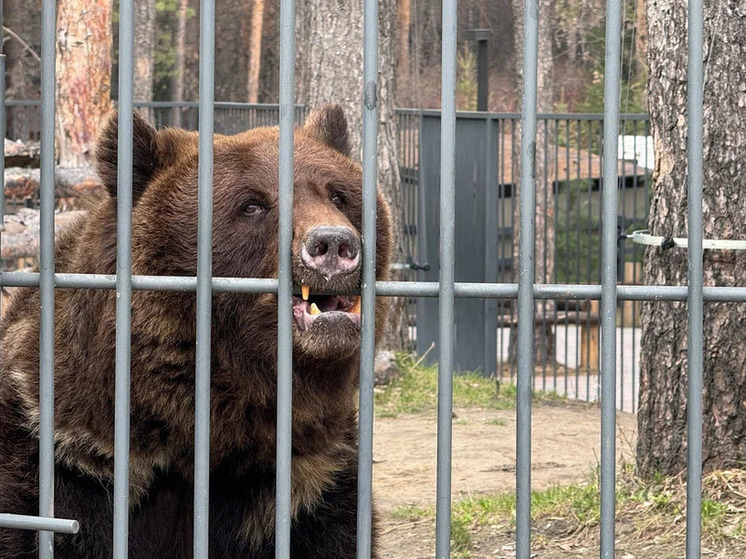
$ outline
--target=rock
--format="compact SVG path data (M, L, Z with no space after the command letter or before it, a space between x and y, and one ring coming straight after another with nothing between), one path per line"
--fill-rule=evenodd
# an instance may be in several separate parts
M378 351L375 356L374 371L374 383L376 386L381 385L386 385L399 376L400 372L397 365L395 354L390 351Z

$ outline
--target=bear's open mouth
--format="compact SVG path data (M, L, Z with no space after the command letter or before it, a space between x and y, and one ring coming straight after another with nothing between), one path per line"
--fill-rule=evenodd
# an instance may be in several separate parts
M311 295L308 286L302 285L302 297L293 296L293 312L296 324L299 330L303 331L308 329L318 319L331 319L347 317L355 326L360 327L360 298L356 296L330 295Z

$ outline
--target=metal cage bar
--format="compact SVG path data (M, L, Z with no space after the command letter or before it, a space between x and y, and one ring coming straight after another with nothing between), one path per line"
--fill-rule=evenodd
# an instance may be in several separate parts
M40 248L39 279L40 301L39 424L39 516L54 517L54 319L55 296L54 281L54 240L55 138L55 49L56 27L56 4L54 0L43 0L41 24L42 31L41 104L42 122L40 164L40 201L41 205L40 224ZM39 559L53 559L54 532L39 531Z
M363 133L363 205L362 228L363 251L362 260L362 301L360 367L358 480L357 559L370 559L372 552L372 496L373 430L374 367L375 355L375 303L376 255L377 158L378 94L378 0L364 0L364 60L363 79L364 87L362 103Z
M439 348L437 414L436 546L436 558L443 559L450 557L451 505L452 414L453 366L454 348L453 325L454 321L455 241L455 189L456 87L457 17L457 0L443 0L442 7L441 148L440 211L440 254L439 297Z
M295 4L294 0L281 0L280 12L280 94L279 165L279 263L278 271L277 422L276 498L276 518L275 551L277 559L290 559L291 500L292 402L292 265L291 261L294 163L293 155L294 139L293 135L294 123Z
M200 45L199 100L198 191L198 233L196 332L195 393L194 506L193 527L194 532L193 551L194 559L207 559L209 552L210 429L211 328L212 324L212 268L213 172L214 94L214 44L215 0L200 0Z
M703 97L704 93L703 34L703 0L688 0L688 71L687 94L688 128L687 148L688 162L688 291L687 295L688 315L688 349L687 442L688 446L687 469L686 554L687 559L699 559L701 548L702 466L703 376L703 168Z
M131 255L133 159L134 22L134 0L121 0L120 5L119 66L119 100L117 158L117 229L115 368L115 436L114 467L113 534L113 559L126 559L128 555L129 497L131 351L131 316L132 284Z
M604 87L604 122L602 213L602 281L601 315L601 504L600 546L602 558L609 559L615 556L616 407L616 329L617 291L617 150L619 118L622 6L621 0L607 0Z
M534 306L533 289L535 278L535 215L537 104L537 68L539 11L537 0L526 0L524 4L522 91L522 112L520 186L520 230L518 276L518 321L517 344L522 350L517 354L516 433L516 559L530 559L531 526L531 397L533 385L534 349Z

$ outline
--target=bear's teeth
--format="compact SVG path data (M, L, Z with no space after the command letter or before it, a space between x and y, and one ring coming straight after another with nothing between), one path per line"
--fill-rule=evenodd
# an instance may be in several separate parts
M308 300L310 293L310 286L303 284L302 283L301 289L302 293L302 297L304 301Z
M312 303L310 307L310 314L313 315L318 315L322 313L316 304L317 303Z
M356 297L353 305L348 312L356 314L360 314L361 310L361 301L359 297Z

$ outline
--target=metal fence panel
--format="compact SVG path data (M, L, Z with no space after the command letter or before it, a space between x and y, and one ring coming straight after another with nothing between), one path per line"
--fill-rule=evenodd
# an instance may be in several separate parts
M703 287L702 195L703 9L701 0L689 2L688 183L689 257L688 286L619 285L620 268L625 268L628 248L620 243L619 231L636 222L639 207L647 209L646 197L637 198L638 168L618 167L621 1L607 1L605 115L536 115L536 83L539 14L536 0L525 1L523 89L519 152L516 140L518 115L455 114L457 1L443 0L442 111L403 112L402 186L409 195L403 209L405 242L410 248L410 269L417 269L418 257L438 265L438 275L421 273L415 282L376 282L376 250L377 2L365 0L363 259L358 528L358 558L371 557L372 515L373 358L375 295L438 298L438 333L418 323L417 343L437 342L439 358L437 436L436 557L450 556L452 376L454 368L503 369L493 361L504 340L493 335L498 329L498 300L517 301L517 325L516 557L529 559L531 542L531 392L536 386L534 327L537 317L558 324L557 310L536 314L536 301L601 300L601 557L615 556L615 409L617 405L617 303L632 302L629 312L636 314L635 301L686 301L689 309L688 387L687 558L700 556L701 514L703 307L704 301L746 301L746 287ZM39 557L53 558L54 532L77 533L77 521L54 518L54 309L56 288L116 289L116 368L113 556L128 557L130 337L132 289L197 291L197 347L195 417L194 557L207 558L209 550L209 486L211 301L213 292L278 293L276 558L290 558L292 418L292 298L293 128L305 110L294 105L295 5L292 0L281 1L280 104L263 111L261 107L214 103L214 0L202 0L200 13L199 192L198 268L196 277L132 276L131 263L132 154L133 148L133 0L120 2L120 49L116 276L55 273L54 238L55 2L42 0L41 187L40 272L3 272L2 285L39 287L41 304L40 353L39 517L0 513L0 527L39 530ZM273 123L280 119L279 186L279 279L212 278L212 180L213 134ZM535 283L535 188L544 188L570 215L586 217L595 240L578 249L588 256L588 266L554 270L554 284ZM152 104L146 105L158 125L177 122L191 126L195 104ZM468 262L475 275L457 278L457 257L465 248L487 257ZM602 152L601 203L592 204L594 154ZM458 213L472 216L471 225L489 234L477 242L458 226ZM636 152L639 122L646 142L647 124L641 116L624 119L623 132L631 124ZM520 221L513 224L517 167L520 153ZM516 277L512 260L513 228L521 229ZM472 318L474 329L458 331L459 308ZM468 207L458 205L456 181L471 194ZM545 367L541 373L542 386L558 382L556 364L550 377ZM429 205L434 195L424 186L439 181L439 206ZM477 150L471 142L458 142L460 132L483 138ZM473 354L474 361L463 365L455 344ZM575 177L570 173L571 144L578 148ZM436 254L434 237L422 233L437 223L439 248ZM543 157L544 176L536 177L536 156ZM564 181L559 178L560 145L565 159ZM544 146L536 146L537 125L543 127ZM589 205L582 207L577 192L589 193ZM216 125L215 108L224 109L225 120ZM468 339L481 340L482 352L468 345ZM577 314L574 324L576 333L584 326ZM461 181L457 159L467 173ZM548 169L554 148L554 174ZM572 327L566 309L564 329ZM630 180L634 196L624 194ZM586 375L586 392L590 393L590 375ZM597 213L602 228L592 225ZM632 247L633 264L640 252ZM584 159L589 173L580 173Z

